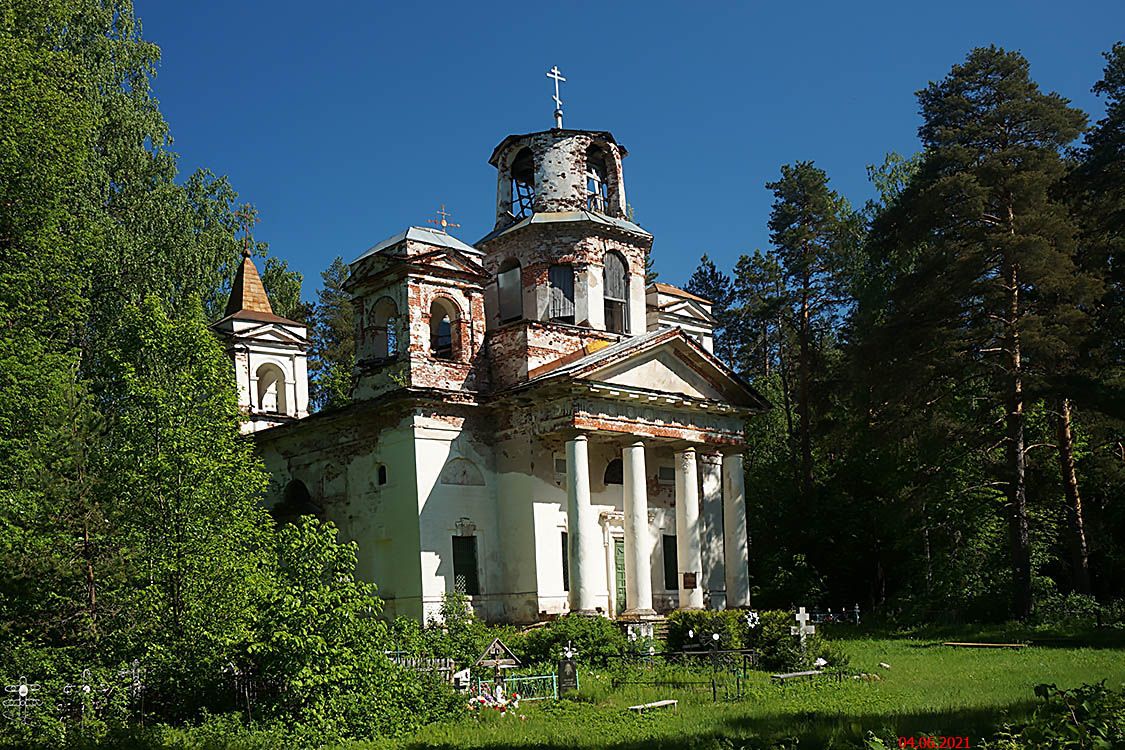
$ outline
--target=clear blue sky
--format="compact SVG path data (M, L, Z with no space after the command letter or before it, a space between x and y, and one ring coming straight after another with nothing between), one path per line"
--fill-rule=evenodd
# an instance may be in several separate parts
M412 224L424 224L444 202L462 227L453 233L472 243L492 228L496 177L486 158L504 135L546 129L552 125L551 87L544 71L557 64L569 81L563 85L567 127L610 130L631 152L624 164L627 195L639 222L655 235L654 259L662 280L683 283L704 251L728 270L740 253L769 245L766 224L771 198L764 186L784 163L810 158L827 171L834 187L859 205L872 194L864 170L890 150L911 154L917 147L916 90L941 77L973 47L993 43L1024 52L1041 87L1059 92L1096 117L1102 110L1089 88L1101 76L1103 51L1125 36L1125 1L1060 3L1056 0L914 2L599 3L589 2L408 2L249 0L136 0L145 36L163 49L155 87L186 174L201 165L228 176L237 191L262 212L257 236L304 274L306 297L319 286L319 274L337 254L351 261L366 248Z

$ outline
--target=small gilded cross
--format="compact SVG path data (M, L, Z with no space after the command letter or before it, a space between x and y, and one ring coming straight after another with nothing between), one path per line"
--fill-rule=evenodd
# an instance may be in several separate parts
M557 66L553 66L551 70L547 72L546 76L554 81L554 94L553 98L556 108L554 113L556 122L556 128L562 129L563 125L563 120L562 101L560 97L559 83L567 80L563 77Z
M243 244L243 256L248 257L251 255L252 229L260 220L257 212L251 204L244 204L234 213L234 217L238 220L239 229L244 233Z
M448 228L459 228L461 224L449 222L448 220L451 214L446 211L444 204L442 204L438 212L438 218L428 220L428 222L437 226L441 232L446 233Z

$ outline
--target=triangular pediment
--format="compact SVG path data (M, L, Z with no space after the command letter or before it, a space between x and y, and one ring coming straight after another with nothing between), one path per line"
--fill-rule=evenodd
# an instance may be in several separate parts
M307 340L289 328L275 323L270 323L235 332L237 336L244 338L252 338L257 341L268 342L273 342L281 344L306 344Z
M706 309L702 304L693 300L683 299L669 304L659 309L661 313L691 319L710 324L715 324L716 320Z
M427 270L442 269L459 273L466 273L476 275L483 274L483 268L479 262L465 254L452 249L442 249L422 255L412 257L408 260L413 264L426 266Z
M692 399L720 402L742 407L760 408L766 404L761 396L731 372L711 354L691 341L678 329L669 332L651 345L639 347L620 356L593 363L575 374L578 379L650 392L671 394Z

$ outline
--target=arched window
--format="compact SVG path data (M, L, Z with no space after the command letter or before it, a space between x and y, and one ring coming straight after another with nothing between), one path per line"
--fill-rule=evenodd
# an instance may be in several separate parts
M522 301L521 267L518 261L511 259L503 263L497 277L499 313L501 324L523 318Z
M371 308L369 334L372 338L371 357L384 358L394 357L397 352L397 335L398 313L396 303L390 297L382 297Z
M288 404L285 374L278 365L271 363L264 363L256 370L257 386L257 403L259 411L269 413L288 414Z
M586 153L586 181L587 209L601 213L608 213L609 188L609 173L606 155L603 149L597 146L590 146Z
M604 274L604 295L605 325L607 331L618 333L628 333L628 281L627 266L623 257L615 252L608 252L605 257Z
M609 485L623 485L623 461L619 457L610 461L607 465L604 475L604 484Z
M549 313L549 321L556 322L575 324L574 285L574 271L572 266L568 264L557 264L550 266L548 279L550 290Z
M387 484L387 468L385 464L379 464L377 470L377 484L380 486Z
M517 218L523 218L531 215L534 198L534 175L535 171L534 158L530 149L524 147L516 155L511 164L510 172L511 176L511 213Z
M430 323L431 353L433 357L445 359L457 359L457 325L458 319L457 308L452 301L444 298L434 299L430 309Z

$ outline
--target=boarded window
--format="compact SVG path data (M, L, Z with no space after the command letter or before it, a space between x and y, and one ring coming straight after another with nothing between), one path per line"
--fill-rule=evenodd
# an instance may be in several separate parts
M523 318L522 309L522 295L520 267L518 263L511 263L497 275L500 322L509 322Z
M480 594L477 561L477 538L473 536L452 536L452 543L454 579L454 590L458 593L469 595L476 595Z
M550 300L549 319L554 322L575 324L574 287L574 273L572 265L550 265L549 272Z
M662 538L664 577L665 590L678 590L676 535L664 535Z
M627 268L624 258L616 252L606 253L604 269L604 288L605 323L607 331L618 333L627 333L628 309L628 281Z
M569 591L569 584L570 580L569 567L568 533L564 530L561 534L562 565L563 587L563 591Z

